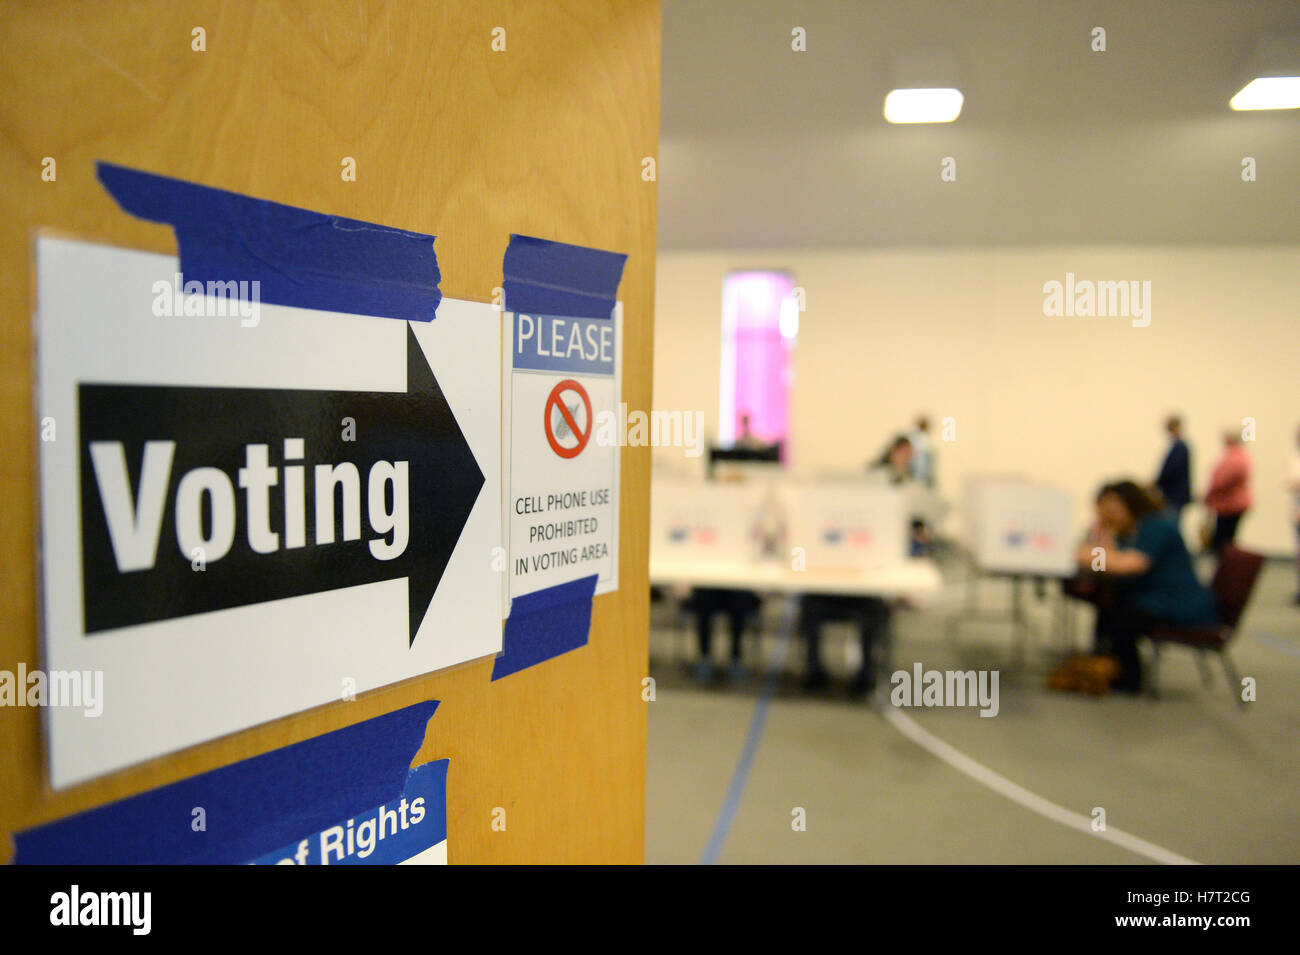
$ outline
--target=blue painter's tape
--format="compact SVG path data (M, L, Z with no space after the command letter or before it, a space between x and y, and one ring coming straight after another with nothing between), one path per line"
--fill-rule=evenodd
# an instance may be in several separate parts
M296 307L426 322L433 320L442 293L433 236L316 212L102 162L97 164L98 179L126 213L174 227L185 282L259 281L261 302Z
M592 605L598 575L592 575L514 598L505 627L502 653L495 661L492 677L494 681L587 644L589 634Z
M503 261L505 307L512 311L550 315L609 319L616 303L618 288L627 258L624 254L512 234Z
M294 843L258 858L254 864L271 865L292 863L303 865L391 865L405 862L446 841L446 781L449 759L427 762L410 772L402 793L385 804L336 822L327 829L307 834Z
M412 758L423 743L427 724L438 704L428 700L382 716L17 834L15 862L30 864L244 864L390 802L407 785ZM205 831L192 829L195 808L204 809Z

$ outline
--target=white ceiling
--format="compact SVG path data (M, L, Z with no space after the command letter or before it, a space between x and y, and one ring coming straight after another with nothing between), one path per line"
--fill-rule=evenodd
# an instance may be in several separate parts
M662 123L658 171L661 250L1069 243L1300 243L1300 110L1236 114L1227 108L1259 35L1300 32L1298 0L891 0L884 2L841 0L665 0ZM938 126L892 126L881 117L881 104L902 67L934 51L952 60L966 100L957 122ZM940 161L948 155L956 159L957 181L940 181ZM1098 25L1107 30L1107 52L1091 52L1091 32ZM1257 182L1240 180L1244 156L1257 160ZM791 29L806 29L807 52L791 51Z

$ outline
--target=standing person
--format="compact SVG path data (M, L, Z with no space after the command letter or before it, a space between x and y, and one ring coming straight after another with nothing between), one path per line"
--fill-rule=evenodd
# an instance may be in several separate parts
M1297 549L1296 564L1298 573L1300 573L1300 430L1298 430L1296 438L1297 446L1291 459L1288 488L1292 496L1292 520L1297 537ZM1298 588L1297 593L1293 600L1295 604L1300 604L1300 588Z
M1251 461L1238 433L1228 429L1224 434L1225 448L1211 475L1210 486L1205 498L1205 505L1215 514L1215 522L1209 548L1216 554L1233 542L1241 519L1253 503L1249 484Z
M1182 436L1182 422L1178 416L1170 416L1165 425L1171 441L1155 482L1176 524L1180 521L1182 511L1192 499L1190 481L1191 468L1190 451Z
M934 454L928 433L929 423L927 416L921 415L916 418L913 429L906 435L913 448L912 470L915 477L928 487L934 487Z
M1095 633L1096 653L1115 659L1121 672L1113 688L1134 693L1141 689L1142 677L1137 641L1159 622L1182 626L1211 626L1218 621L1212 594L1197 580L1190 555L1168 512L1130 479L1103 486L1096 499L1097 524L1087 541L1079 546L1077 557L1080 569L1092 570L1098 548L1104 555L1104 568L1098 569L1102 583L1113 578L1115 585L1108 600L1098 601Z

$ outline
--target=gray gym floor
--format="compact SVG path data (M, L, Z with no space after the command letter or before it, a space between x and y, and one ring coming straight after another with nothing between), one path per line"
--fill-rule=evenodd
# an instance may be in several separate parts
M1001 709L995 718L980 718L976 708L892 708L886 671L875 699L850 703L842 683L852 663L853 632L845 625L828 626L823 651L842 684L826 696L810 697L798 690L803 644L790 643L782 676L763 705L765 664L781 653L781 604L768 601L762 638L749 637L745 658L758 673L746 683L700 686L689 673L696 654L692 620L679 620L670 603L652 606L650 652L657 699L649 705L646 859L648 863L696 863L704 857L712 839L723 836L715 860L724 863L1084 863L1148 864L1180 857L1200 863L1300 863L1300 608L1291 604L1296 575L1290 564L1268 562L1230 652L1242 676L1256 679L1257 701L1240 707L1217 660L1211 660L1212 685L1203 687L1193 652L1171 647L1161 657L1158 698L1110 696L1100 699L1048 691L1044 679L1061 651L1051 629L1051 606L1024 594L1037 635L1023 664L1013 662L1011 627L1003 621L971 620L950 640L944 624L961 607L961 590L955 585L926 609L897 612L891 670L920 662L928 669L997 669ZM1007 606L1009 586L990 581L981 585L981 607ZM888 709L912 722L932 745L922 746L885 716ZM1090 611L1078 608L1076 642L1082 650L1090 643ZM753 757L740 789L737 771L749 738ZM715 630L715 653L723 654L729 645L720 619ZM1097 807L1105 810L1106 836L1091 829ZM804 810L806 830L792 828L796 808ZM765 712L761 727L751 727L760 704Z

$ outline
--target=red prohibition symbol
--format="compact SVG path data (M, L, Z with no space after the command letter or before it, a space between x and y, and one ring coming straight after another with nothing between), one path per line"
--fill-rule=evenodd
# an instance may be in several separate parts
M577 381L567 378L554 386L547 399L544 412L544 429L547 440L553 450L558 456L568 459L576 457L587 446L593 429L593 415L590 399L584 387ZM575 392L585 407L586 415L586 431L582 430L578 425L572 413L561 398L565 391ZM561 419L578 443L569 448L559 442L554 431L552 411L553 408L557 408Z

